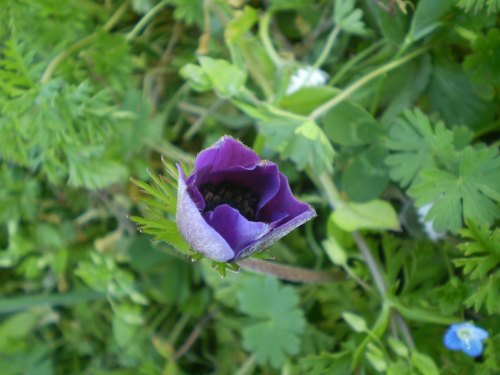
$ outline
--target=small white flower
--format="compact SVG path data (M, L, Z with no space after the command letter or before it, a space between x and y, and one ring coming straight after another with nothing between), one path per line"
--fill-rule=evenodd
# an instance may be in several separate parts
M319 69L315 69L310 66L298 68L291 77L286 92L287 95L290 95L295 92L305 87L316 86L321 86L326 84L328 77L327 73Z
M434 203L429 203L423 206L422 206L417 209L417 213L419 221L423 226L424 231L429 239L435 242L441 238L444 237L445 233L437 232L434 228L433 224L434 220L428 220L427 222L425 218L427 214L432 208Z

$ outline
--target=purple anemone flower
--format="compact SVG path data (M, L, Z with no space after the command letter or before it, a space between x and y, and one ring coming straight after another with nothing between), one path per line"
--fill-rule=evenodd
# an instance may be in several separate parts
M179 166L179 176L176 219L180 233L193 250L202 254L208 258L221 262L236 261L266 248L316 215L314 209L294 197L290 189L287 178L279 171L277 165L271 162L261 160L256 153L232 137L225 136L211 147L201 152L196 158L194 171L187 179Z

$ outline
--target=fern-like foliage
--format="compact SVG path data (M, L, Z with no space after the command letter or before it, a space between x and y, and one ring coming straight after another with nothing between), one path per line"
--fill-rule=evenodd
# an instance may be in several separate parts
M497 13L500 9L500 0L459 0L457 5L462 8L467 12L472 11L477 13L486 9L488 14Z
M469 241L458 247L464 252L464 257L454 261L455 265L462 268L464 273L473 283L474 287L465 303L468 306L473 307L478 312L484 305L489 314L496 314L500 313L500 230L499 227L492 231L488 230L487 226L469 222L469 227L461 231L461 235Z
M138 199L144 206L143 217L137 216L132 216L131 219L139 225L140 231L154 236L154 240L163 241L169 244L174 248L182 253L193 255L189 250L189 246L182 238L177 228L175 217L177 197L177 172L174 166L164 161L162 161L168 176L157 176L149 172L152 182L148 183L134 179L130 179L144 194Z

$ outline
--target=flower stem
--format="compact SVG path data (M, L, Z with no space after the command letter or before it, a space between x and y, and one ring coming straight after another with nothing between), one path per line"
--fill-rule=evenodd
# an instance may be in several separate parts
M385 297L387 288L384 278L364 238L359 232L353 232L353 237L371 273L378 291L382 297Z
M338 71L330 80L328 84L333 86L348 73L350 69L351 69L355 66L360 62L365 60L368 56L378 49L385 43L382 39L381 41L374 43L353 57L343 65Z
M40 80L41 83L45 83L49 81L59 64L67 58L72 54L77 51L89 44L98 36L98 33L94 33L89 35L77 42L58 54L50 63L44 72ZM103 27L103 30L107 32L116 24L123 14L128 7L128 0L122 4L110 18Z
M339 26L335 26L337 27L333 28L327 39L326 43L320 55L316 61L313 65L313 70L315 70L321 67L330 53L334 43L337 37L340 30Z
M364 76L345 89L341 93L317 108L309 116L311 120L315 120L322 115L349 97L349 96L369 82L383 74L402 65L423 53L428 48L421 48L401 58L384 65Z
M384 301L388 301L387 290L387 286L384 277L363 236L358 232L353 232L353 237L364 260L371 274L378 292ZM325 172L317 178L327 197L327 199L332 209L334 209L343 203L335 186L330 177ZM391 313L395 315L395 321L403 335L407 344L411 349L415 346L409 329L403 318L395 310ZM388 305L384 302L384 306Z
M259 35L263 44L264 48L276 67L280 67L282 65L282 61L274 47L272 43L271 39L269 35L269 29L272 16L274 12L267 11L261 19L259 25Z
M137 36L142 30L146 25L149 22L166 6L169 4L169 0L164 0L152 8L149 12L144 15L141 19L134 27L126 36L125 38L128 42L129 41Z
M333 281L345 280L345 276L339 273L335 273L322 271L314 271L307 269L274 263L269 261L254 259L245 259L238 262L238 264L241 268L249 270L257 273L271 275L283 280L294 282L307 283L325 283Z

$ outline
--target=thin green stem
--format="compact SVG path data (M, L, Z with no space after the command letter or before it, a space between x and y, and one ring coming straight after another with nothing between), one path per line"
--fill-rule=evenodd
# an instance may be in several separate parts
M342 66L334 76L329 80L329 85L334 85L341 79L355 66L361 61L364 61L366 58L368 56L383 45L384 41L382 40L371 45L367 48L357 54Z
M367 265L374 280L376 288L384 300L385 300L387 288L384 277L375 260L365 240L361 234L357 232L353 232L353 237ZM318 177L318 181L320 184L333 211L340 206L345 204L341 199L339 194L334 184L328 174L324 173Z
M387 288L384 278L371 252L365 240L361 234L357 232L353 232L353 237L368 267L373 278L378 291L383 298L386 296Z
M247 358L236 374L237 375L247 375L252 373L251 371L254 369L256 360L256 355L254 352L252 355Z
M333 28L328 37L325 45L320 55L316 61L313 65L313 70L315 70L321 67L326 60L331 51L331 50L338 35L340 31L340 30L339 26L337 26Z
M40 82L45 83L49 81L59 64L67 58L72 54L77 51L89 44L97 37L97 34L91 34L77 42L65 50L60 53L53 59L44 72L41 78Z
M339 273L317 271L275 263L268 261L247 258L238 262L238 265L245 269L258 273L274 276L282 280L303 283L325 283L335 281L344 280L345 276Z
M322 115L346 99L356 91L372 80L402 65L418 56L427 50L425 48L421 48L411 53L400 59L391 62L382 66L359 79L336 96L313 111L309 116L311 120L315 120Z
M269 34L269 30L272 17L273 13L271 11L267 11L261 19L259 25L259 35L265 49L268 55L276 66L279 67L282 65L282 61L278 54L273 45Z
M269 111L270 112L279 116L284 117L302 122L308 121L309 119L308 117L296 114L279 108L271 104L267 103L263 103L263 104Z
M62 62L72 54L77 51L81 49L91 43L98 36L98 32L89 35L77 42L58 54L49 64L43 74L40 80L41 83L45 83L48 82L61 62ZM121 5L105 24L102 29L107 32L115 25L127 9L128 5L128 0Z
M204 112L193 124L189 130L184 134L183 139L185 141L189 141L200 129L203 125L206 120L211 114L215 112L225 103L225 99L218 98L209 108L207 108Z
M169 4L169 0L164 0L155 6L147 13L143 16L130 32L126 35L125 40L129 41L137 36L148 23L165 7Z
M329 175L325 172L318 176L318 181L321 185L325 194L329 204L333 210L345 204L341 199L340 195L332 181Z

